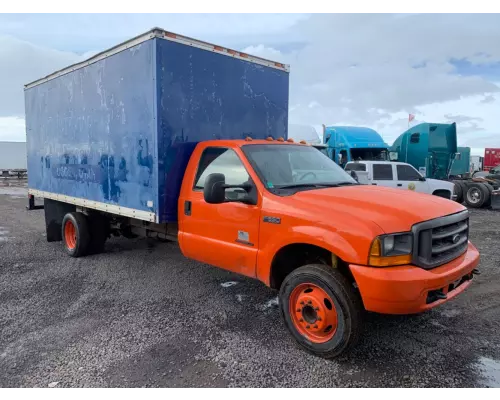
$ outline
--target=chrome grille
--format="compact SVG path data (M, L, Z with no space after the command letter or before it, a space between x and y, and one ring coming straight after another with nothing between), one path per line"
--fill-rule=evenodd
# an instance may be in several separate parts
M469 233L469 217L467 209L466 211L417 224L412 229L414 236L414 245L413 262L420 267L427 269L433 268L446 263L460 256L467 250Z

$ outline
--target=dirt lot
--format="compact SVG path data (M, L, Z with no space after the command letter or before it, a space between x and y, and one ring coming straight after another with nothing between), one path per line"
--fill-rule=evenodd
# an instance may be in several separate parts
M47 243L44 234L43 211L25 211L26 196L24 187L0 187L0 387L23 386L59 387L92 386L319 386L323 387L362 386L500 386L500 213L484 210L472 211L471 238L481 252L481 274L463 295L439 308L419 316L399 317L368 315L363 339L354 353L345 359L326 361L309 355L296 347L280 319L275 293L258 282L184 259L175 245L146 240L113 239L108 242L105 254L79 259L65 257L60 243Z

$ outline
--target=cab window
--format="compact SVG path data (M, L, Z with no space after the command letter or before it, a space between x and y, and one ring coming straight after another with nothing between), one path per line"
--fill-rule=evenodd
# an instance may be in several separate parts
M366 171L366 165L362 163L348 163L345 168L346 171Z
M203 190L207 176L213 173L220 173L225 174L226 184L231 185L241 185L248 182L250 179L249 175L239 157L232 149L220 147L211 147L204 150L201 156L195 181L194 188L196 190ZM242 191L242 189L229 189L225 192L228 193Z
M393 180L393 174L392 165L390 164L373 164L373 179L376 180Z
M421 176L416 170L411 167L407 165L397 165L397 172L398 180L409 181L418 181L421 177Z

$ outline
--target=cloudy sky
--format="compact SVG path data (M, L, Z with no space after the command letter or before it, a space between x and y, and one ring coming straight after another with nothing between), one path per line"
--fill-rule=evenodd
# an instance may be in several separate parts
M30 15L0 14L0 140L25 140L23 84L31 81L157 26L172 31L290 64L290 122L315 126L339 124L368 126L377 129L390 144L407 126L408 112L416 115L415 122L457 122L460 145L472 147L475 153L480 154L484 146L500 148L500 14L375 15L359 14L285 14L166 15L158 14L94 15L79 14Z

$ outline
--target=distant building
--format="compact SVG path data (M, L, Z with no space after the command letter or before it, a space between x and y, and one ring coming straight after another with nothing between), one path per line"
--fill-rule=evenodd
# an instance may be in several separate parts
M27 157L26 142L14 142L0 141L0 172L6 170L14 170L18 169L27 170Z

